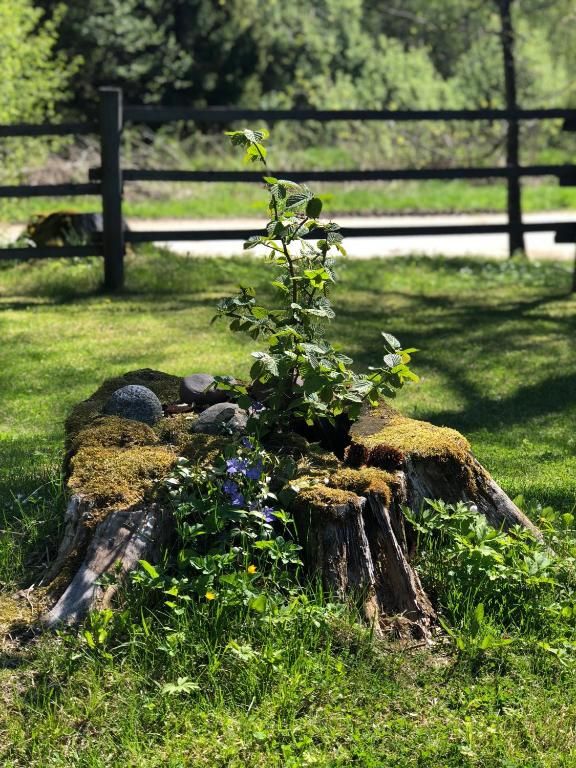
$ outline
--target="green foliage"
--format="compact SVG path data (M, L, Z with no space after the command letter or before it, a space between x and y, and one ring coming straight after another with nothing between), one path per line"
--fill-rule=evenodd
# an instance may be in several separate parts
M309 426L325 418L331 423L341 414L353 420L357 417L364 401L375 405L383 395L391 397L408 380L418 380L408 366L413 349L403 350L398 339L383 332L385 353L380 366L371 368L369 375L357 375L350 367L353 361L324 339L324 324L335 317L328 297L329 289L336 281L333 253L345 254L339 226L333 222L320 225L318 218L322 210L322 202L307 186L266 175L264 179L269 193L267 236L253 236L243 245L246 250L263 245L268 251L268 261L279 269L271 283L278 299L273 308L258 304L254 289L241 286L240 293L218 303L218 316L229 318L231 330L247 333L254 339L265 338L269 344L268 350L251 353L255 360L251 368L252 388L261 393L259 397L266 407L260 422L271 425L286 424L295 419L304 419ZM244 131L228 132L233 144L244 148L246 160L265 163L264 132ZM307 238L319 232L323 235L315 243ZM235 387L242 395L248 395L246 387Z
M576 533L573 514L558 515L550 508L537 508L544 523L547 542L538 541L526 528L514 527L507 531L494 529L473 505L449 505L430 501L419 514L405 513L418 534L418 567L429 589L437 596L442 614L442 622L461 652L472 658L489 651L499 650L511 643L535 645L546 650L576 648Z
M55 51L63 7L56 8L52 18L44 19L40 10L35 8L31 0L0 0L0 70L2 74L2 87L0 91L0 123L40 122L54 118L56 105L66 96L70 78L75 71L76 62ZM48 147L46 140L35 138L30 140L18 139L3 139L0 143L0 183L6 183L19 177L24 169L29 169L45 158Z
M259 614L269 614L276 610L296 588L293 569L301 564L298 555L300 547L293 542L290 517L280 508L270 486L274 473L280 468L280 460L257 445L253 439L244 438L240 444L231 446L212 466L193 467L182 458L173 473L164 483L165 493L177 525L178 549L171 564L163 575L150 563L142 561L142 569L134 577L135 581L166 596L164 604L178 615L186 610L186 604L192 599L216 604L218 613L228 608L254 611Z

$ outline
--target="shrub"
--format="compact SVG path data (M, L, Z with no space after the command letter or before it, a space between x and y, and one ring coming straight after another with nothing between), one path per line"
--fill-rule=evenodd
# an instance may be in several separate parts
M0 70L2 74L2 87L0 91L0 123L39 122L53 118L56 113L56 105L65 97L70 78L74 71L77 62L69 62L63 54L55 53L58 27L62 13L62 8L49 19L43 18L42 11L34 7L31 0L0 0ZM32 165L40 164L45 157L49 144L44 139L4 139L0 144L0 183L6 183L16 179Z
M334 254L345 253L339 226L333 222L318 224L323 202L307 187L287 180L266 176L264 180L269 192L267 235L251 237L245 244L245 250L261 245L268 250L267 260L278 269L271 284L278 299L273 307L260 305L252 288L242 287L237 295L223 300L218 307L219 316L229 318L231 331L247 333L254 339L264 338L268 341L268 350L251 353L255 359L251 371L252 382L251 393L255 391L265 407L259 423L277 426L303 419L309 426L325 420L332 424L339 415L350 420L356 419L364 402L374 405L384 396L392 397L406 381L418 379L408 366L414 349L403 350L398 340L390 334L382 333L385 353L379 366L372 368L368 375L357 374L350 367L353 361L325 339L325 324L335 316L328 297L330 288L336 281ZM247 161L266 163L266 150L262 143L267 133L246 130L229 132L233 144L244 147ZM246 388L236 387L241 394L248 394ZM320 238L314 242L310 235Z

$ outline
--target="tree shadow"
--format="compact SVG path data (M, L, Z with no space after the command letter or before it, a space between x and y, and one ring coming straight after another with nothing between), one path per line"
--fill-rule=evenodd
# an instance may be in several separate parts
M549 414L569 411L576 406L576 372L560 376L554 375L536 384L521 387L511 396L500 398L482 397L470 398L466 409L435 411L423 414L423 418L433 418L436 422L464 431L472 431L482 428L500 428L513 425Z
M358 367L376 364L381 354L378 330L386 330L398 336L405 347L412 346L420 349L413 367L427 370L445 378L463 406L451 409L419 411L419 416L463 430L506 426L550 413L558 413L576 405L576 373L573 368L562 371L554 370L538 383L526 383L510 395L500 398L486 396L480 377L476 378L473 370L465 367L476 360L498 360L505 354L526 351L526 367L532 350L542 349L549 339L576 339L576 312L549 312L546 307L559 302L573 302L573 298L555 292L542 296L497 304L483 304L476 297L417 296L403 292L390 292L378 302L368 305L350 293L345 305L338 308L337 330L344 347L354 349L353 356ZM539 374L541 378L546 360L541 359ZM400 302L404 309L399 313L393 302Z

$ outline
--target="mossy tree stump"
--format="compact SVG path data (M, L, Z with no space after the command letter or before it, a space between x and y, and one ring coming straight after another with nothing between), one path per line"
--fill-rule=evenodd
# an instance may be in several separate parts
M329 474L298 494L296 519L308 566L322 575L325 586L340 597L353 593L359 599L366 618L380 628L390 627L400 633L427 639L435 619L435 612L410 561L415 542L413 534L402 510L404 506L417 513L426 499L440 499L448 503L460 501L473 503L494 527L520 525L540 537L540 532L506 495L473 456L468 441L454 430L407 418L385 404L375 409L367 409L350 430L351 441L344 455L345 467Z
M414 537L402 510L404 505L417 512L426 498L473 502L494 526L522 525L541 535L474 458L467 441L458 432L403 417L385 404L377 409L367 409L351 429L343 461L328 450L309 446L303 438L278 440L278 451L292 452L299 470L290 483L295 492L292 507L307 569L320 575L327 590L341 599L358 599L366 619L382 630L391 627L404 635L427 638L435 619L434 608L410 562L414 545ZM153 427L101 413L112 391L127 384L144 384L156 393L164 406L177 401L180 378L145 369L105 382L93 396L76 407L67 422L67 483L70 494L65 531L57 558L44 579L43 620L48 626L78 621L88 610L110 600L115 588L105 586L107 575L116 577L134 568L140 559L155 560L173 533L170 516L153 494L156 481L166 476L181 454L196 462L211 462L227 439L192 433L193 414L166 417Z

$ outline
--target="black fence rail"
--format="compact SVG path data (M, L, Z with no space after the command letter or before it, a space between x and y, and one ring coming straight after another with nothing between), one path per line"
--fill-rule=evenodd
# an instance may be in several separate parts
M92 245L45 248L0 248L0 259L76 257L99 255L104 257L104 285L109 292L121 289L124 282L124 257L126 244L156 241L243 240L256 233L246 230L124 231L122 210L123 184L138 181L175 182L261 182L262 173L247 171L204 171L123 169L121 162L121 136L126 123L158 124L179 121L228 125L234 122L264 120L269 123L280 121L377 121L400 122L433 121L503 121L514 129L522 121L563 119L565 130L576 131L576 109L478 110L425 110L403 111L377 110L275 110L223 108L206 109L123 106L122 90L115 88L101 88L99 121L81 123L0 125L0 138L64 135L99 135L101 151L101 166L90 170L89 182L76 184L0 186L0 197L74 196L91 195L102 197L103 237ZM574 222L524 223L518 200L519 180L526 177L555 177L561 186L576 186L576 164L521 166L516 155L509 156L506 166L438 169L378 169L366 171L275 171L275 175L287 176L296 181L386 181L409 180L506 179L508 188L508 214L506 224L479 224L342 228L344 237L422 236L501 233L508 235L511 253L525 232L555 231L557 242L576 242L576 213ZM317 230L312 236L318 236L322 230ZM573 287L576 291L576 269Z

